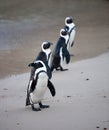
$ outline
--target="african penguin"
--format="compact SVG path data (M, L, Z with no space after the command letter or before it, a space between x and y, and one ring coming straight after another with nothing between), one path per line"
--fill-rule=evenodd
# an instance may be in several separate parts
M49 65L50 63L51 53L51 49L50 48L52 44L53 46L53 43L49 42L43 42L41 46L41 50L35 60L35 61L39 60L43 61L47 69L47 73L49 77L50 80L52 76L51 70ZM32 73L34 73L34 67L32 67L31 72Z
M69 42L67 44L67 49L68 49L74 45L74 41L76 32L76 27L74 23L74 19L71 17L66 17L65 20L65 28L64 29L68 32L69 36Z
M51 62L51 71L55 70L53 69L64 71L69 69L63 69L62 64L62 63L64 60L65 58L67 65L70 61L70 55L67 49L67 44L69 37L69 36L66 31L65 29L61 29L60 32L60 36L53 51Z
M30 78L29 83L27 89L27 95L26 102L26 106L29 105L31 105L33 111L40 111L42 107L43 108L47 108L50 106L48 105L43 105L42 102L41 102L48 87L51 93L53 97L54 95L55 97L55 92L56 94L54 86L50 80L49 79L47 74L47 70L45 64L44 65L43 61L39 60L36 61L33 61L35 62L29 64L30 67L34 67L35 68L35 72L34 73ZM37 104L38 102L39 106L38 108L35 108L34 104Z

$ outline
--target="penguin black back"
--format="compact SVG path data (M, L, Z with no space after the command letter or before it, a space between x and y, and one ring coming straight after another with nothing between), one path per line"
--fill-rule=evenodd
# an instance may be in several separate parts
M60 70L64 71L63 70L65 69L62 68L61 61L64 60L64 56L66 59L66 63L69 63L70 59L70 56L68 51L67 48L66 42L68 37L67 38L68 35L65 29L61 29L60 32L60 36L58 40L54 49L53 54L51 65L51 71L53 71L54 67L57 71L58 69L56 68L60 67Z

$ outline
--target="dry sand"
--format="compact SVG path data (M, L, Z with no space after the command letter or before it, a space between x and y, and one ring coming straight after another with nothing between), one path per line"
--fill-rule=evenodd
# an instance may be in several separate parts
M32 129L43 130L71 130L71 129L78 130L102 130L105 128L109 129L109 52L98 57L69 64L69 66L64 66L69 68L69 71L61 72L53 72L53 76L52 81L54 84L57 92L54 98L50 95L48 89L44 99L43 103L51 105L49 109L44 109L40 112L35 112L31 110L31 107L25 107L26 88L29 77L29 73L11 77L6 79L0 80L0 105L1 103L0 112L0 130L28 130Z

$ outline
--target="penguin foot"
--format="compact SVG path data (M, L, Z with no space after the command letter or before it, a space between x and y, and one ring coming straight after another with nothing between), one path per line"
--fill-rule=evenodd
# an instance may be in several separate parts
M67 71L69 69L63 69L61 66L60 69L62 71Z
M44 105L40 102L39 104L40 108L44 109L45 108L49 108L51 106L47 105Z
M41 111L41 109L39 108L35 108L33 104L31 106L33 111Z
M56 67L56 71L59 71L61 69L57 68Z
M60 71L67 71L69 69L63 69Z

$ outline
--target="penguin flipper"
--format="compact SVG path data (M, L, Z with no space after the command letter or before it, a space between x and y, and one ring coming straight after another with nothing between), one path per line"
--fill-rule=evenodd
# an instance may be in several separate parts
M45 65L47 70L47 74L50 80L52 77L52 73L51 69L46 62Z
M67 56L66 54L66 63L68 64L70 61L70 55L69 52Z
M70 55L67 49L68 48L63 48L62 53L63 51L63 57L65 57L67 65L70 61Z
M56 92L54 86L50 80L48 80L48 82L47 87L48 87L50 91L52 96L55 96Z

